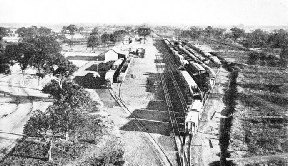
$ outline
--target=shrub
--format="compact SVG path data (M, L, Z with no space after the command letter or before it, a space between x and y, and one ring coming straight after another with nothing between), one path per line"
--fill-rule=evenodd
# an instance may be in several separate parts
M124 151L121 149L117 149L106 153L99 157L95 156L90 157L84 162L79 165L81 166L104 166L108 165L123 166L125 162L123 159Z

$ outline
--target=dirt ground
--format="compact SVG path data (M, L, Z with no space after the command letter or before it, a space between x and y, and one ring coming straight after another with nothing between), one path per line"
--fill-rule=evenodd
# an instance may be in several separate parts
M121 138L125 151L124 156L126 163L125 165L132 166L145 166L149 165L154 166L163 165L162 161L159 158L159 149L155 148L154 144L151 143L151 138L155 140L162 148L172 164L173 165L177 165L175 148L175 144L170 136L170 126L168 122L168 113L165 106L165 102L159 98L160 91L155 91L154 84L158 77L158 76L154 59L157 51L153 45L153 40L149 37L145 44L134 43L132 47L141 47L146 49L145 58L134 58L125 80L122 84L114 85L114 90L118 92L129 109L132 113L129 115L121 109L109 94L108 89L98 89L96 90L104 104L104 109L110 114L110 118L114 121L115 125L119 127ZM137 117L143 126L138 128L139 124L135 121L134 117Z
M37 109L44 110L52 103L48 100L48 95L40 92L38 88L38 81L32 76L28 74L24 76L25 80L24 82L23 75L19 73L15 73L7 76L0 74L1 79L0 84L0 161L3 156L9 152L16 142L16 140L22 137L23 127L26 123L30 116L32 111ZM40 84L44 85L44 82L40 82Z

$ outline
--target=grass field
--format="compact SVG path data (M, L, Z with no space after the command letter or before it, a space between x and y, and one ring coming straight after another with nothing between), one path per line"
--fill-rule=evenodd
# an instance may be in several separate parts
M212 46L215 50L217 55L229 62L233 62L239 64L246 64L241 66L236 65L239 71L236 81L237 86L236 97L233 101L228 101L235 103L234 110L230 128L224 129L230 131L230 137L228 149L230 153L228 157L235 158L254 157L253 161L246 160L245 162L238 161L233 164L237 165L256 164L276 164L281 165L284 159L279 156L288 152L288 124L287 126L288 118L287 110L288 100L288 71L276 66L274 67L269 67L269 64L262 64L258 63L251 65L247 65L248 59L249 59L248 52L232 49L226 46L224 46L213 44ZM271 158L264 160L259 157L264 156L267 155Z

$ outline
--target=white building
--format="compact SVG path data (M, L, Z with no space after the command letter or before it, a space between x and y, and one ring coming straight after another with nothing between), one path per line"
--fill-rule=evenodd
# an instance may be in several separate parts
M117 60L118 58L118 53L116 52L112 49L108 50L105 54L105 61L104 62L112 61L113 60Z
M108 50L105 54L105 62L113 60L116 60L120 58L128 58L129 54L129 51L127 50L122 50L121 47L113 47L112 49Z

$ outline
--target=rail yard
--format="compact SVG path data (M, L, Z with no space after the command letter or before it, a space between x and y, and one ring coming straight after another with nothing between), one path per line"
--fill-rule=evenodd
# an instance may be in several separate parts
M216 83L216 78L221 66L220 60L206 51L196 47L191 44L179 41L172 41L158 37L153 42L158 50L153 57L155 57L154 61L158 73L155 77L154 84L163 93L162 98L166 104L166 111L169 116L170 132L175 144L176 157L179 165L192 165L199 164L204 166L206 162L196 161L194 144L202 144L204 140L196 141L195 136L203 131L206 123L205 118L207 118L207 110L205 110L210 95ZM153 136L149 130L145 129L142 119L136 116L133 116L133 110L128 106L120 95L120 91L122 91L122 97L124 92L121 89L121 84L130 84L124 80L122 83L117 83L115 77L112 81L112 74L109 83L112 83L111 88L109 92L113 98L127 114L131 114L133 119L136 119L133 122L141 132L148 133L147 137L158 151L157 156L160 158L163 165L175 165L173 163L162 147ZM216 114L210 110L209 114L209 118L214 116ZM210 144L208 138L203 144ZM152 56L146 53L145 57L149 57ZM201 114L205 113L206 115L204 119ZM217 133L216 136L212 135L213 138L217 137ZM218 153L221 151L218 147ZM116 74L117 70L114 71Z
M172 33L168 35L144 27L129 31L119 30L116 34L122 32L117 42L108 42L89 51L85 45L86 40L78 39L73 47L71 43L70 47L62 40L61 46L56 40L54 44L64 49L57 50L58 59L52 59L47 66L35 68L34 64L24 64L20 61L9 69L5 67L1 79L0 89L2 94L2 104L6 109L0 115L0 141L1 145L0 164L8 165L15 160L15 165L23 162L27 165L37 162L42 164L69 165L92 165L98 162L122 165L204 166L262 164L274 162L286 163L285 155L287 142L286 130L287 114L284 107L286 99L283 93L288 78L286 69L276 66L281 63L279 57L272 55L265 55L252 49L247 49L235 44L228 44L219 40L182 38ZM7 55L14 54L10 49L19 45L13 44L8 47ZM265 133L269 134L269 139L265 139ZM269 144L269 140L273 140L275 145ZM91 33L90 37L96 38L95 34ZM21 121L14 123L15 117ZM9 121L14 122L5 127ZM19 50L23 51L20 43ZM59 64L50 66L54 62ZM108 34L104 31L103 36ZM12 59L11 63L17 61ZM63 110L68 111L63 114ZM62 125L64 120L66 124Z

